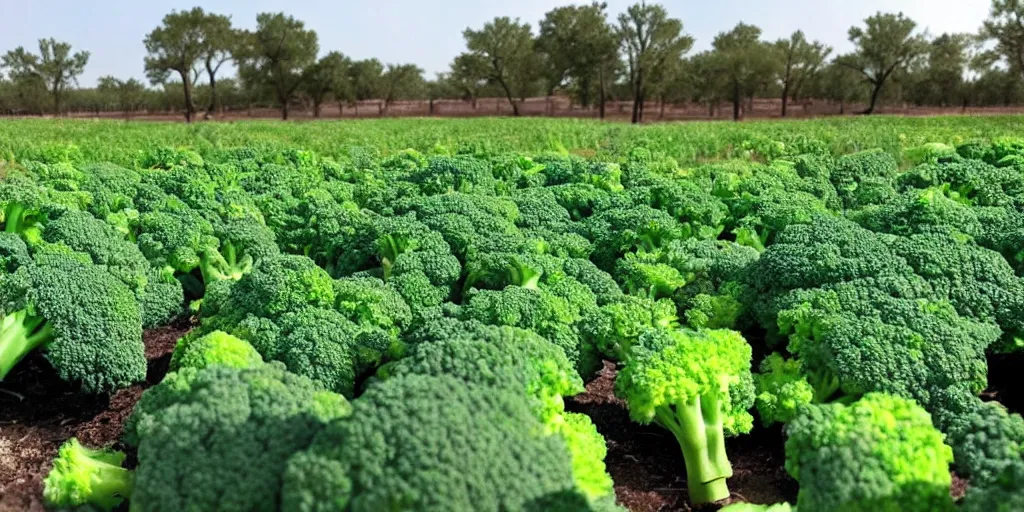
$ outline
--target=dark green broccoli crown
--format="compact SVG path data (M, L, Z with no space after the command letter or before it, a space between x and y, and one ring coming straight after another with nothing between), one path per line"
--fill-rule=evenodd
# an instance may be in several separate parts
M347 316L349 320L361 325L373 326L390 332L396 335L405 330L412 323L412 313L408 305L395 288L386 284L382 280L371 277L349 277L334 281L334 290L336 298L336 309Z
M81 190L90 194L93 199L89 206L89 211L100 218L105 218L110 214L134 207L134 199L141 181L141 176L138 172L110 163L91 163L80 168L84 176L80 186Z
M990 485L972 485L968 490L960 509L964 512L1011 512L1024 509L1024 461L1018 460L1000 473Z
M0 232L0 273L13 273L20 267L31 264L32 262L28 249L23 239L18 234L12 233Z
M559 203L556 195L547 188L537 187L515 190L511 198L515 203L519 213L515 224L521 228L545 228L560 231L572 228L572 220L568 211Z
M68 210L61 213L58 217L49 219L43 230L43 240L50 243L62 243L74 250L88 254L95 264L104 266L134 292L141 294L146 286L150 265L137 246L133 243L125 239L124 235L111 225L95 218L86 212Z
M440 234L448 244L452 253L464 260L471 251L481 251L490 252L507 248L508 239L518 236L521 240L521 235L514 223L519 214L514 202L508 199L459 193L416 198L408 202L403 210L415 213L419 221Z
M391 379L375 385L353 403L353 413L350 419L334 422L317 436L309 450L293 456L286 472L282 505L285 510L473 510L490 511L523 509L525 504L548 494L574 489L571 461L564 443L558 436L545 436L525 398L518 393L468 384L455 378L410 375Z
M614 270L616 260L624 254L635 250L654 251L666 245L673 240L685 238L686 234L675 218L663 211L646 206L633 206L635 207L610 208L602 211L587 220L589 235L595 246L595 251L592 259L597 266L606 271Z
M949 304L935 301L918 290L927 290L919 279L910 279L869 279L847 282L810 290L797 290L786 297L778 317L780 333L789 336L788 350L799 357L817 392L816 399L823 400L839 389L853 396L870 391L883 391L906 397L913 397L923 404L930 405L932 391L963 383L979 393L985 387L987 371L985 351L1000 335L995 325L959 316Z
M381 346L373 346L376 338L333 309L308 307L284 314L278 322L280 333L273 352L258 346L265 358L283 361L290 371L307 377L333 391L349 396L354 394L355 377L363 368L380 359L390 347L386 342Z
M971 480L973 486L984 487L995 480L1009 466L1019 463L1024 455L1024 421L1019 414L1008 412L1006 408L997 402L983 402L973 390L966 389L962 386L954 386L935 394L936 410L933 414L937 426L946 433L948 443L953 447L955 464L959 474Z
M874 197L871 188L886 183L895 177L899 169L899 164L893 156L882 150L869 150L843 156L838 159L830 175L831 180L844 204L848 208L864 204L866 199Z
M324 391L310 380L290 373L273 363L248 369L217 366L198 371L189 369L169 374L163 382L145 393L128 425L127 439L137 444L139 463L131 506L146 510L228 509L233 510L276 510L280 503L282 477L288 457L305 448L328 421L347 415L351 408L342 397Z
M506 388L536 399L539 419L548 423L563 410L562 397L575 395L583 391L583 382L561 349L532 332L517 328L476 325L467 325L445 337L428 341L422 339L410 348L403 358L384 367L377 375L389 378L411 374L440 376L448 375L472 384Z
M850 217L863 226L873 231L905 236L915 234L940 233L960 233L976 236L983 232L983 228L976 214L971 207L950 199L935 189L913 190L899 195L894 200L880 205L870 206L862 210L851 212Z
M181 282L156 269L151 269L147 275L146 287L140 296L137 292L144 328L152 328L167 325L182 315L184 303L184 291Z
M4 317L3 360L0 371L4 374L28 352L35 348L41 348L59 376L64 380L80 383L85 392L103 392L127 386L144 378L146 371L140 312L134 295L119 281L101 267L86 263L72 255L49 254L38 259L36 264L22 267L13 275L0 276L4 288L0 295L0 310ZM14 332L20 325L28 327L27 331Z
M786 470L801 483L796 508L804 510L853 510L857 511L888 510L930 511L954 509L950 494L951 480L949 466L953 459L952 449L943 443L943 436L932 424L930 415L913 401L879 393L871 393L849 406L834 404L811 406L803 409L786 427Z
M144 213L140 218L140 233L137 238L139 248L154 267L159 268L167 267L178 273L188 273L199 267L201 254L211 247L216 245L212 225L197 211L187 208L174 210L158 211Z
M289 311L294 311L306 306L332 308L335 302L334 283L326 271L319 267L309 258L291 255L281 255L263 260L233 288L232 293L235 297L235 305L252 314L272 318Z
M490 163L486 160L463 156L449 157L439 156L430 158L426 166L414 170L408 178L412 182L418 184L423 194L427 195L442 194L453 192L473 193L486 195L495 193L498 182L493 175Z

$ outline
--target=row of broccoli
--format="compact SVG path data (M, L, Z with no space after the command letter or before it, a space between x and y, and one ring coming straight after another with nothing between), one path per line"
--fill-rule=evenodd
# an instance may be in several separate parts
M29 351L40 347L62 377L101 392L142 379L141 329L178 317L187 301L199 324L179 345L178 371L145 395L125 436L140 451L132 502L141 508L492 509L614 507L613 485L604 468L604 443L587 417L565 412L563 398L579 393L606 358L619 364L616 388L636 422L658 424L673 434L682 450L691 502L704 504L729 497L725 438L754 429L753 409L763 424L786 423L788 471L801 483L797 507L804 510L951 509L949 464L972 482L965 509L994 496L1011 504L1021 475L1024 419L978 397L987 382L986 353L1020 351L1024 298L1024 143L1001 141L917 148L907 169L880 150L842 156L808 155L768 163L726 162L683 168L640 147L616 164L563 155L423 155L410 150L383 157L358 149L342 164L300 151L267 154L253 148L225 150L204 158L186 150L159 150L140 157L138 169L31 162L1 184L0 279L5 281L0 352L0 378ZM298 389L281 404L307 403L256 414L252 382ZM194 457L203 451L231 461L222 478L208 478ZM234 369L187 370L209 357L231 360ZM303 437L286 433L295 420L302 415ZM158 426L164 410L175 420L189 425Z

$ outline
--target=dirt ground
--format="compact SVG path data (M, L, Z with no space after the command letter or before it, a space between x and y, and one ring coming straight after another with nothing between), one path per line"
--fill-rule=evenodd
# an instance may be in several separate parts
M40 355L32 355L20 364L0 386L0 512L45 511L41 501L42 482L61 443L71 437L77 437L85 444L92 446L117 445L123 425L145 388L157 383L167 371L170 357L176 342L190 327L184 323L168 327L147 331L144 336L148 361L147 382L120 391L110 396L83 396L72 386L57 378Z

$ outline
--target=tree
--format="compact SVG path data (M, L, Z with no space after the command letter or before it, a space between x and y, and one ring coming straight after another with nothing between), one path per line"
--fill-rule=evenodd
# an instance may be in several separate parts
M716 61L716 55L710 51L706 51L697 54L690 58L684 68L685 72L684 77L685 89L689 90L692 98L695 102L707 104L709 113L708 117L714 117L716 108L724 98L723 94L725 78L721 68Z
M6 53L0 62L0 68L9 68L12 80L16 82L34 82L43 84L52 99L55 115L62 114L62 100L69 86L77 83L77 77L83 72L91 54L86 51L72 53L70 44L50 39L39 39L39 55L30 54L22 46Z
M607 80L602 73L609 61L617 61L618 41L613 28L608 22L606 12L607 4L595 2L589 5L558 7L548 12L540 23L536 46L538 51L545 55L546 74L557 78L559 84L568 81L574 97L583 107L592 105L593 95L597 88L598 103L603 106Z
M474 111L477 106L477 99L487 83L488 69L488 63L483 56L472 53L464 53L455 57L451 65L451 70L446 77L446 81L461 93L463 98L471 101Z
M787 39L781 39L774 44L779 53L782 63L779 79L782 85L782 97L781 116L786 117L789 98L799 96L801 89L812 76L820 71L832 49L819 42L809 42L802 31L797 30Z
M146 91L145 86L139 81L133 78L126 81L123 81L112 76L104 76L99 79L97 90L105 105L109 106L111 105L125 113L126 117L138 109L144 100Z
M245 35L245 43L238 52L239 62L239 74L245 80L269 86L273 91L280 106L282 119L287 121L289 112L289 104L302 84L306 68L314 64L319 48L317 34L312 30L305 29L304 23L282 13L259 13L257 17L257 29L253 32Z
M816 94L828 100L839 102L840 106L840 115L846 114L846 104L862 98L864 91L864 83L859 72L847 66L834 62L824 68L821 74L817 77L815 90Z
M631 6L619 18L618 34L627 64L629 81L633 94L632 123L638 123L642 121L644 103L647 91L649 75L667 62L677 60L692 48L694 39L683 32L683 24L679 19L668 18L665 8L659 5L647 5L642 2Z
M512 107L514 116L520 116L519 106L514 98L525 96L526 91L538 75L537 60L534 48L534 39L529 24L519 22L518 18L514 20L508 17L497 17L493 21L486 23L482 29L477 31L467 28L463 33L469 51L487 63L485 77L490 82L500 86Z
M383 64L377 59L367 59L354 62L349 69L348 78L351 89L351 97L356 101L364 101L372 99L378 99L382 94L382 87L384 68Z
M859 72L871 86L870 102L865 114L873 113L883 87L895 72L905 69L914 60L925 52L927 44L923 36L915 35L916 23L901 13L895 14L880 12L865 19L865 27L851 27L849 31L849 39L856 47L854 52L838 58L839 63Z
M210 100L206 115L212 116L218 108L218 101L216 75L223 64L231 60L239 36L236 30L232 28L230 17L211 13L202 17L200 29L203 45L201 58L208 76L210 91Z
M194 69L197 62L207 49L202 28L206 15L202 8L196 7L189 11L173 11L164 17L161 25L147 35L144 42L148 55L145 60L145 68L152 85L165 85L170 73L177 73L181 81L184 97L186 122L192 122L195 109L193 101L193 89L196 77Z
M959 105L967 99L965 75L971 60L970 51L973 44L971 36L964 34L942 34L929 43L922 71L916 75L917 80L913 85L913 99L920 104L928 104L944 106Z
M406 99L417 96L424 92L426 85L423 75L423 70L414 64L387 64L386 69L382 76L382 88L385 112L393 102L400 99Z
M733 120L740 120L742 103L743 99L754 95L758 87L777 74L780 62L774 58L774 54L768 44L760 40L761 28L741 22L729 32L719 33L712 42L712 64L717 70L716 74L724 80L723 85L728 90L733 106Z
M342 90L347 79L346 74L351 64L351 60L339 52L331 52L306 69L302 89L313 103L314 117L321 117L321 106L328 96ZM335 96L340 101L343 96Z
M1013 72L1024 75L1024 3L1019 0L992 0L989 18L984 21L980 35L983 39L995 42L995 46L987 52L984 58L990 65L998 60L1002 60Z

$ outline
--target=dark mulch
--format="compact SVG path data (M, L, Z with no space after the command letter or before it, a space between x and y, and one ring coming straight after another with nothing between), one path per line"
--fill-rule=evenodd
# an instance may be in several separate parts
M124 423L144 390L161 379L167 370L171 353L177 340L191 328L185 323L147 331L144 335L148 365L147 382L107 395L88 396L80 394L75 387L58 379L46 361L39 355L28 356L0 385L0 511L44 511L41 501L42 481L50 467L50 462L60 445L70 437L78 437L84 444L92 446L108 446L117 444Z
M694 510L688 502L683 459L677 443L670 433L656 426L644 427L630 421L626 404L614 396L614 381L616 370L614 364L607 362L599 376L587 385L587 392L576 397L567 404L567 409L588 414L608 443L607 467L614 481L618 502L635 512L672 511L685 511ZM750 435L729 439L727 447L735 474L729 481L731 500L765 504L787 501L795 503L797 484L784 470L783 440L779 429L757 429ZM699 510L716 510L718 505L710 505Z

